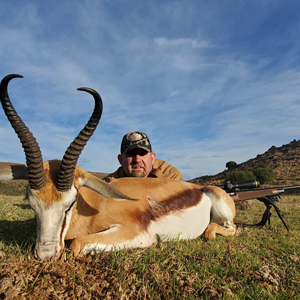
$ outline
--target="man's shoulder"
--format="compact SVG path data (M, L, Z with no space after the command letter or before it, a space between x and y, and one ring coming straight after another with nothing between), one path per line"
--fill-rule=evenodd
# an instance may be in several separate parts
M182 180L182 176L179 170L165 161L164 160L156 159L153 165L153 169L151 173L157 177L160 178L167 178L179 180Z
M169 166L171 165L166 162L166 161L159 159L155 159L154 163L153 164L153 168L158 168L164 166Z

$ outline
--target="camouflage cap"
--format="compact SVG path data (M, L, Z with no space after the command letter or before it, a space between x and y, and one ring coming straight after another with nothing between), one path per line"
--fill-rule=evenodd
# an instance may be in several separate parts
M152 152L152 148L149 140L146 134L142 132L131 132L126 134L125 134L122 140L121 147L121 154L124 154L136 148L140 148L145 150L149 152Z

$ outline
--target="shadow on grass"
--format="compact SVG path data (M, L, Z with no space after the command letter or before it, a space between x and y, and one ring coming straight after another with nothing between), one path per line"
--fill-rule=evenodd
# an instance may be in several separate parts
M22 248L29 244L34 243L35 243L36 235L36 225L35 218L34 218L23 221L10 221L4 220L0 221L0 239L4 244L8 246L11 245L16 245Z
M21 209L25 210L26 209L30 209L31 210L32 209L30 205L28 204L13 204L13 206L16 206L20 208Z

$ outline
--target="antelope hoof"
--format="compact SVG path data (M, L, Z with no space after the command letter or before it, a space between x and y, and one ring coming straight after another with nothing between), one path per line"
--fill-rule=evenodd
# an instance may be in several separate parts
M71 252L75 257L79 256L79 255L81 252L81 246L77 243L79 242L75 242L75 239L71 244L69 248Z

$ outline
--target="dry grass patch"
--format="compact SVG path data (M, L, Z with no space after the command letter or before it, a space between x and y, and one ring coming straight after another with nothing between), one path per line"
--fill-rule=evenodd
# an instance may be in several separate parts
M271 220L271 227L257 228L239 227L238 236L226 238L218 236L215 241L207 241L202 238L190 241L162 243L146 249L137 249L83 256L75 258L65 250L61 260L57 261L42 262L34 258L33 251L35 236L35 225L33 212L22 196L9 196L1 194L0 199L0 299L221 299L296 299L300 294L299 232L300 196L284 196L278 204L290 229L288 233L274 211ZM261 218L265 206L257 201L249 201L248 205L238 211L236 221L246 223L257 223Z

